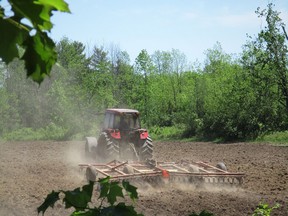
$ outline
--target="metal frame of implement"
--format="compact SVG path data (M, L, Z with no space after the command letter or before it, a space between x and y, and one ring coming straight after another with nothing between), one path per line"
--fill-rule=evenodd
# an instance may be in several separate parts
M138 179L150 181L153 177L161 177L165 179L169 179L169 182L178 181L183 181L191 183L204 183L233 184L237 184L242 185L245 174L243 173L238 173L230 172L220 169L205 162L200 161L198 162L192 162L181 161L180 163L170 162L159 162L155 161L141 162L127 162L121 162L114 159L112 162L106 163L78 164L81 169L90 167L94 169L102 178L110 176L110 181L133 180Z

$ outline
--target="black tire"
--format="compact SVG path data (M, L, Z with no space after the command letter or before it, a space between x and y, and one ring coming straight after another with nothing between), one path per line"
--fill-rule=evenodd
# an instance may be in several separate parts
M142 161L146 161L147 159L151 159L153 156L153 144L152 139L148 136L147 138L140 148L139 154L140 158Z
M102 132L100 136L98 142L97 150L97 154L103 161L108 162L114 160L118 160L119 158L119 142L116 141L110 138L106 132Z

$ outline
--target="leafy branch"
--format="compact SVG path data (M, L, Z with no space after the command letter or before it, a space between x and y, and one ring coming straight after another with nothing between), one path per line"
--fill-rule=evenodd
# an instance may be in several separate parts
M62 193L64 196L63 201L65 204L65 208L71 208L71 207L75 209L71 216L81 215L82 216L91 216L116 215L139 216L143 214L139 214L135 211L133 206L127 205L123 202L116 203L118 197L124 198L123 189L124 189L131 199L134 201L138 199L137 188L130 184L129 182L123 181L121 187L118 182L110 182L110 177L106 177L108 178L101 179L97 181L100 189L100 193L98 199L101 200L99 206L94 208L89 207L89 203L91 203L92 196L93 194L94 182L90 181L89 184L85 185L81 188L77 188L72 191L65 191L61 190L57 192L53 191L49 194L47 196L44 202L37 208L38 214L41 213L44 215L45 211L50 207L54 207L55 203L60 200L60 194ZM106 202L109 205L107 206L102 205Z
M0 58L7 64L15 58L19 58L25 62L25 67L27 71L27 76L32 78L36 82L41 83L46 75L50 75L50 71L57 60L57 54L55 50L55 44L51 38L47 34L52 29L53 25L50 19L53 14L52 11L70 12L68 5L64 0L56 0L52 1L44 0L28 0L24 1L20 0L7 0L11 6L11 11L13 15L9 16L5 15L5 11L4 8L0 6L0 29L5 29L5 31L1 31L0 38ZM19 50L24 50L24 55L20 54ZM21 20L28 20L28 24L25 23Z

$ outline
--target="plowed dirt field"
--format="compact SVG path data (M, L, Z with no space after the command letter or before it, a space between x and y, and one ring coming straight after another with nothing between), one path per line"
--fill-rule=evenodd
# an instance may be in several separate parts
M281 207L273 211L273 215L288 216L288 147L273 146L266 144L243 143L225 144L218 144L203 142L154 142L155 159L162 161L179 161L183 159L190 161L206 161L213 165L221 161L225 163L229 171L246 173L242 188L223 188L213 187L201 188L189 187L184 185L166 186L162 188L148 188L138 190L139 198L135 205L138 212L147 216L154 215L178 215L187 216L194 211L198 213L205 209L217 215L238 216L251 215L259 202L263 202L272 205L279 203ZM0 216L26 216L37 215L37 207L43 202L45 197L53 190L70 190L82 186L85 182L83 174L79 171L78 163L88 162L84 157L84 142L59 142L40 141L36 142L10 142L0 143ZM49 208L44 215L48 216L69 215L70 211L64 208L63 203L59 202L53 208Z

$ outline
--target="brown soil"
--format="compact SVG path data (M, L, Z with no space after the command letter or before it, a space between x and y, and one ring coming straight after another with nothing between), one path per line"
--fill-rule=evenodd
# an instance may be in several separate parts
M229 171L245 172L246 176L242 188L219 188L215 187L201 188L190 187L186 185L167 186L162 188L138 189L139 199L135 204L138 212L147 215L188 215L194 211L198 213L205 209L217 215L228 215L236 216L251 215L259 202L267 203L272 206L277 202L282 206L278 209L274 210L272 215L288 216L288 147L278 147L265 144L238 143L232 144L197 143L179 142L155 142L155 159L163 161L179 161L183 159L190 161L206 161L214 165L221 161L225 162ZM36 208L43 202L45 197L53 190L71 190L84 184L84 178L77 165L86 161L83 156L84 142L7 142L0 144L0 215L7 216L26 216L37 215ZM49 208L44 215L69 215L70 211L64 208L62 202L57 203L53 209Z

